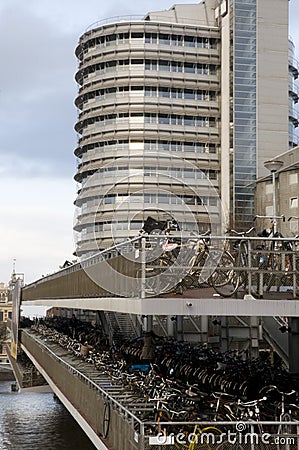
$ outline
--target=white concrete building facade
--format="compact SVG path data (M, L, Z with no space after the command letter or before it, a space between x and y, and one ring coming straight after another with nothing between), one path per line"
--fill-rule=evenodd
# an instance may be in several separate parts
M254 191L248 185L264 173L263 162L297 143L294 129L298 125L294 105L297 99L295 80L298 74L292 45L288 39L288 0L206 0L196 4L174 6L168 11L150 12L141 20L119 20L96 25L81 36L76 52L79 62L76 78L79 85L79 92L75 102L80 112L75 128L79 135L78 146L74 152L79 161L75 178L80 185L76 201L77 217L74 228L77 233L77 255L84 256L136 234L149 214L159 219L175 218L182 230L202 232L217 224L220 231L229 226L243 228L252 220L254 205Z

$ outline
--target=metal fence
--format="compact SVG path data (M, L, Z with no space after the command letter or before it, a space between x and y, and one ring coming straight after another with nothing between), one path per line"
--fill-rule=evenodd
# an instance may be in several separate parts
M179 285L186 289L199 288L207 285L214 287L217 274L222 273L223 285L230 279L239 278L237 291L248 293L261 298L264 294L272 292L291 292L294 299L299 296L299 238L278 238L227 236L183 236L173 237L151 235L142 239L143 258L141 262L144 266L140 272L140 277L144 279L141 285L141 297L149 296L176 290Z
M265 293L276 291L291 292L294 299L299 297L299 238L279 238L184 235L175 232L173 235L146 235L140 236L102 251L89 258L28 285L22 289L22 301L47 298L106 297L111 295L123 297L138 297L143 298L176 291L178 286L188 289L200 288L206 283L213 288L213 274L225 269L238 275L241 281L238 291L246 290L251 295L262 297ZM109 279L112 289L106 287ZM229 252L231 259L225 257Z
M23 330L22 333L22 344L37 361L51 378L53 382L66 398L68 398L80 414L85 417L88 423L103 440L105 444L110 448L122 450L139 450L142 440L139 436L138 431L142 429L142 422L130 411L126 408L107 391L79 370L59 356L42 340Z

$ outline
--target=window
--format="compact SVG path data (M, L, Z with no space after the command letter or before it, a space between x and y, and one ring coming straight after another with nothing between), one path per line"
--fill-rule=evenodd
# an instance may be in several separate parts
M137 230L142 228L142 222L140 221L132 221L130 224L130 230Z
M145 63L145 70L157 70L157 61L153 60L146 60Z
M150 43L154 44L157 43L157 34L153 33L146 33L145 36L145 41L146 43Z
M184 92L184 97L185 99L189 99L194 100L195 98L195 91L190 89L185 89Z
M159 44L170 45L170 39L169 35L165 34L159 34Z
M156 97L157 95L157 88L155 87L146 87L145 90L145 95L148 96L152 96Z
M129 38L129 33L120 33L118 36L118 41L120 44L123 43L127 42L127 41Z
M169 88L161 87L159 90L159 96L169 98L170 96Z
M217 171L211 170L209 170L209 179L211 179L216 180L217 178Z
M195 64L191 63L187 63L187 61L184 65L184 72L187 73L195 73Z
M273 187L272 183L270 184L266 184L265 191L267 196L268 195L273 193Z
M293 219L290 222L290 231L295 234L297 234L299 231L299 220Z
M290 200L290 208L298 208L298 197L291 197Z
M172 35L171 38L171 45L173 45L182 46L183 40L183 36L181 35Z
M159 114L159 120L158 120L160 124L169 124L169 116L165 114L161 114L160 116Z
M185 36L184 39L184 45L187 47L195 47L195 37L191 36Z
M164 71L170 71L170 61L160 61L159 64L159 70Z
M141 32L132 32L131 35L132 39L143 39L143 33Z
M217 197L210 197L209 200L209 206L217 206L217 199L218 201Z
M298 181L298 173L290 173L289 176L289 184L296 184Z
M187 126L194 126L195 124L195 118L191 116L185 116L184 121L184 125Z
M115 203L115 195L107 195L104 199L104 204L111 204Z
M114 34L112 35L107 35L106 38L106 46L113 45L116 43L116 35Z

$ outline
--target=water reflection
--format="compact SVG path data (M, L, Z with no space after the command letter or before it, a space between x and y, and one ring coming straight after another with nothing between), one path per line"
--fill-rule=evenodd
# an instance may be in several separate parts
M78 450L95 450L95 448L76 422L60 402L54 398L52 393L24 393L20 394L11 392L11 382L0 382L0 450L30 450L34 449L51 450L68 450L71 448Z

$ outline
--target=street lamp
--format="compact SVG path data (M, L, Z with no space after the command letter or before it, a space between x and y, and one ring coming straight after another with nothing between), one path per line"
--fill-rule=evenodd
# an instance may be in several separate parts
M273 232L274 236L277 231L277 214L276 209L277 211L276 204L276 195L275 176L276 172L283 166L283 161L279 160L270 160L264 162L264 167L270 171L272 175L273 196Z

